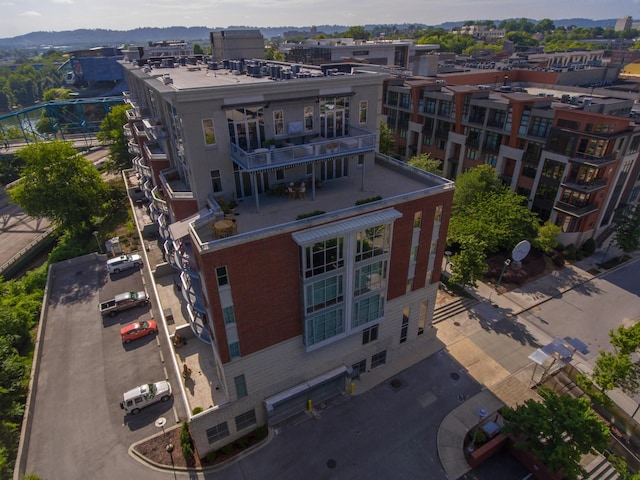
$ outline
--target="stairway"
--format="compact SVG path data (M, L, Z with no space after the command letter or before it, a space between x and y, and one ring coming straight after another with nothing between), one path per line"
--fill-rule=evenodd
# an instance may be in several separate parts
M585 479L594 480L615 480L621 478L620 476L607 460L606 458L600 455L585 467L586 473Z
M439 307L435 308L432 323L434 324L443 321L467 310L472 306L478 303L477 299L464 297L460 297Z

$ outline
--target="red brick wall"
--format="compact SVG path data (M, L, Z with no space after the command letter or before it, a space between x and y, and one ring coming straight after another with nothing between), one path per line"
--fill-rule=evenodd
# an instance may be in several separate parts
M223 364L229 361L226 336L218 292L215 268L226 264L230 282L242 355L247 355L295 336L302 334L299 247L288 234L225 249L223 252L214 252L203 256L201 261L205 274L206 287L214 317L214 331Z
M196 200L174 200L170 199L165 196L168 202L169 207L173 213L176 221L182 220L198 212L198 206Z

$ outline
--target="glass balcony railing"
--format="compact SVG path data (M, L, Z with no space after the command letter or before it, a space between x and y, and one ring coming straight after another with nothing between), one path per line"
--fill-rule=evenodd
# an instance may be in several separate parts
M350 136L334 138L330 139L319 137L304 144L287 146L276 148L260 148L248 152L231 142L231 155L233 160L245 170L258 170L280 166L288 166L317 159L375 151L376 143L376 134L356 127L350 127Z
M582 217L587 215L597 210L599 205L597 203L581 205L576 205L565 202L559 201L554 205L554 209L555 209L567 214L578 217Z

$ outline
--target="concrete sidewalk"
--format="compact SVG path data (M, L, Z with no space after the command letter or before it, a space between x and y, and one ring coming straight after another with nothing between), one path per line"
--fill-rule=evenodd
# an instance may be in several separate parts
M598 251L589 258L568 265L520 288L501 293L496 290L494 285L478 282L477 287L467 287L467 291L479 301L468 310L437 324L438 338L445 344L448 351L479 383L485 386L485 390L453 410L443 421L438 431L438 452L441 461L450 478L457 479L471 470L464 456L464 443L467 432L479 423L478 408L486 409L490 416L504 406L515 407L531 398L540 398L530 387L536 365L527 357L540 346L554 340L547 333L535 327L516 321L519 315L574 288L606 272L599 264L622 254L613 244L604 251ZM619 392L612 392L612 397L620 406L637 407L636 403ZM575 366L586 373L591 369L586 363L576 362Z

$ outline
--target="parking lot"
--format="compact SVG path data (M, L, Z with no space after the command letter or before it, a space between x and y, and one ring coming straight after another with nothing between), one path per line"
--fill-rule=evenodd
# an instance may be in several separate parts
M154 293L145 284L142 269L132 269L112 276L107 273L104 255L88 255L58 264L52 270L48 306L41 334L39 372L32 391L29 441L25 446L26 472L33 472L48 479L86 478L87 471L91 471L91 478L110 478L119 473L122 478L131 478L138 471L143 479L149 470L128 457L127 450L132 443L159 432L154 423L160 417L165 417L169 426L175 425L178 411L183 411L179 393L167 402L159 402L144 409L137 415L124 415L119 403L125 391L141 384L165 379L174 369L164 367L163 358L170 358L163 340L162 324L159 333L122 345L119 328L132 322L156 317L153 307L134 308L103 318L98 309L99 304L122 292L146 290L150 294ZM178 386L176 378L168 378L175 391ZM90 453L90 460L84 455L77 452Z

